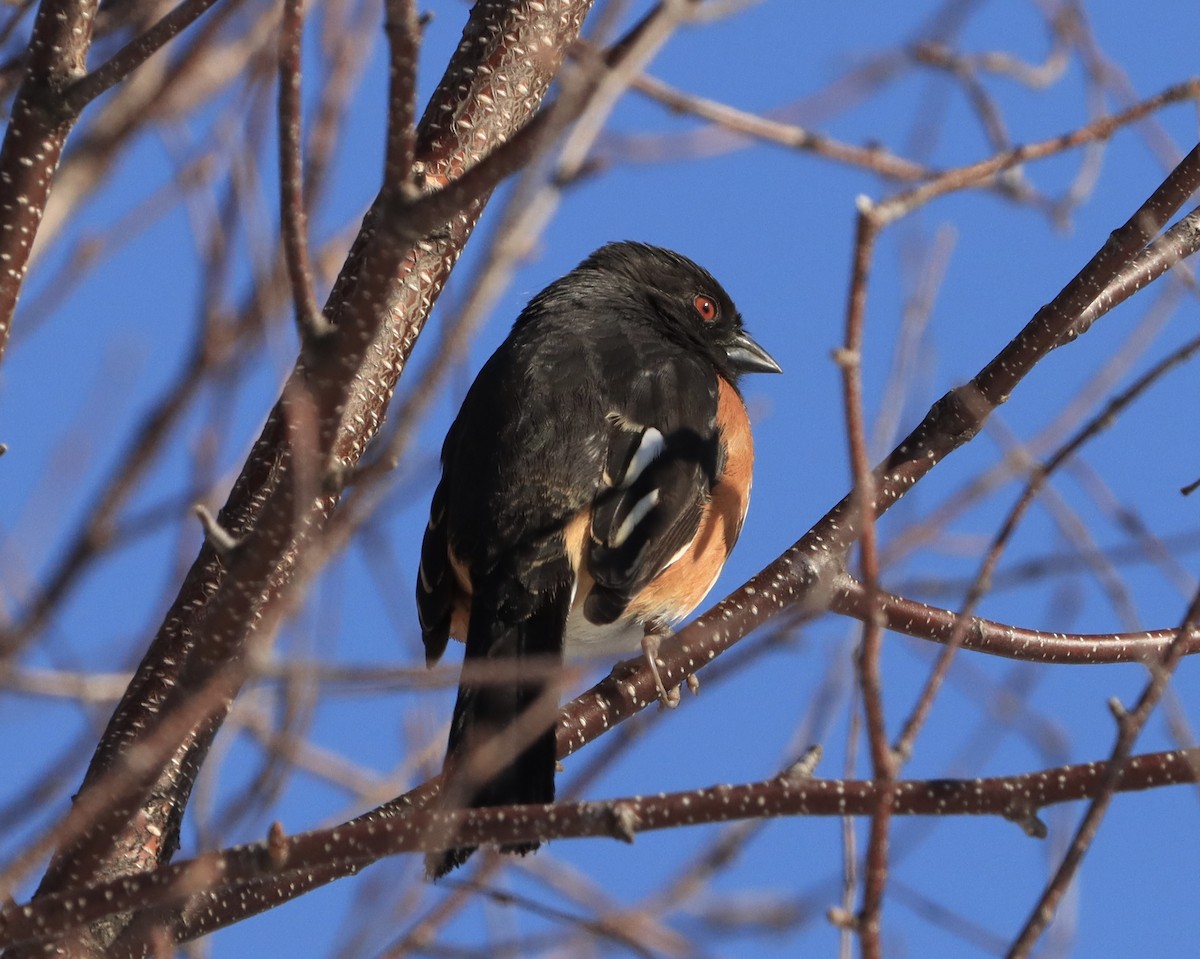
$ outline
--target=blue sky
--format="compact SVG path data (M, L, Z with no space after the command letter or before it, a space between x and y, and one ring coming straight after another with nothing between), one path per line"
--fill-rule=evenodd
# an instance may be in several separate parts
M530 296L606 240L634 238L679 249L710 269L733 295L755 337L779 359L786 375L746 379L758 451L753 503L741 541L712 597L724 596L798 539L849 486L839 374L830 354L841 343L857 196L886 197L894 188L868 173L774 146L746 142L684 162L623 162L628 144L697 128L634 93L621 102L599 149L615 166L568 191L553 221L472 344L468 364L452 377L375 526L318 583L304 616L279 637L278 655L349 664L416 665L421 652L410 598L438 443L470 379ZM0 529L6 607L19 607L24 580L45 570L141 414L177 372L192 331L199 280L186 215L178 209L114 249L109 263L35 328L21 323L55 275L61 244L31 276L0 379L0 441L6 442ZM1062 224L984 191L950 195L889 230L880 243L869 290L864 376L869 416L888 415L906 432L940 394L974 375L1161 182L1165 169L1142 128L1121 131L1101 154L1089 198ZM750 110L773 111L853 144L877 143L943 168L988 156L989 147L960 90L932 71L905 67L885 90L833 111L809 98L851 68L914 37L936 5L868 2L842 7L773 1L674 36L650 72L681 89ZM1120 564L1125 601L1085 566L1066 524L1075 516L1102 550L1131 542L1120 522L1132 515L1157 537L1197 536L1196 501L1177 492L1200 475L1194 425L1200 381L1184 366L1124 415L1052 486L1062 508L1034 508L1000 567L1051 557L1055 575L995 590L981 613L1026 627L1082 632L1174 626L1197 574L1195 543L1176 552L1177 564ZM674 712L639 717L645 735L587 791L596 798L769 777L815 738L827 751L817 774L837 777L845 767L855 623L827 616ZM904 774L915 777L999 775L1106 757L1115 732L1106 699L1133 700L1145 679L1141 667L1046 667L963 654ZM1044 941L1047 955L1184 954L1180 940L1199 874L1200 827L1193 788L1118 797L1057 925ZM989 955L922 914L918 896L957 912L1001 944L1015 936L1082 809L1048 810L1049 839L1038 843L999 819L896 822L894 892L884 916L887 955ZM801 819L767 824L703 900L663 918L703 956L832 955L837 934L819 915L840 899L841 823ZM1197 330L1195 299L1186 296L1160 321L1161 283L1040 364L977 440L944 463L880 524L885 543L931 514L975 475L1001 461L1010 442L1035 439L1115 356L1129 362L1089 411ZM182 520L138 541L87 578L25 665L120 672L140 656L200 539L193 520ZM235 392L207 391L186 421L186 435L140 487L133 512L180 500L194 485L192 453L204 442L218 449L212 487L222 497L296 353L291 328L277 323ZM323 955L353 928L380 954L413 920L347 912L351 898L379 884L380 911L417 882L415 858L392 861L212 938L214 955L240 955L284 944L297 955ZM405 763L408 737L438 739L452 696L387 692L327 697L306 732L313 743L386 776ZM1200 8L1184 0L1165 0L1136 15L1117 3L1085 5L1093 35L1136 101L1189 77L1200 32ZM635 845L561 841L539 857L580 872L618 902L635 903L720 832L712 827L640 837ZM1019 487L1009 481L884 571L886 586L951 607L963 592L928 590L928 582L968 579ZM363 208L378 187L386 72L378 33L337 162L329 204L313 216L318 237ZM109 710L0 695L0 763L13 772L0 804L40 770L31 760L93 735ZM986 79L1014 143L1042 140L1074 129L1090 117L1083 69L1075 56L1052 88L1033 92L1000 77ZM67 238L103 230L172 175L172 144L205 137L209 116L165 139L143 137L71 227ZM970 53L1003 49L1038 63L1048 50L1036 4L974 4L954 48ZM240 824L223 842L259 838L272 818L294 832L358 812L336 786L301 773L288 781L271 813ZM934 250L944 250L941 281L900 402L881 409L906 304ZM699 925L693 911L777 901L819 916L795 929L727 942ZM185 834L191 850L207 812L255 772L260 751L244 734L219 741ZM936 653L929 645L889 634L884 657L889 728L898 728ZM466 5L438 0L422 54L422 87L427 95L460 34ZM497 906L465 913L448 941L536 929L543 920ZM1196 106L1180 105L1154 114L1155 129L1183 153L1196 141ZM1080 150L1024 169L1038 189L1057 196L1084 162ZM442 301L455 304L494 225L497 196ZM1185 661L1175 685L1175 711L1194 722L1195 666ZM551 898L535 879L517 872L498 881L516 891ZM1175 744L1157 717L1141 741L1146 750ZM60 814L71 789L63 787L37 823ZM29 834L29 824L2 840L5 857ZM277 706L261 688L246 696L268 714ZM587 752L567 762L564 784L591 759ZM433 353L427 336L412 357L420 365Z

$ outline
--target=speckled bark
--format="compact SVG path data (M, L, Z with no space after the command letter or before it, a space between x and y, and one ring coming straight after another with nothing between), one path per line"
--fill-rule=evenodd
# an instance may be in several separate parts
M256 626L262 624L302 558L306 544L336 506L336 494L321 492L325 483L356 463L381 424L390 397L418 335L487 198L468 204L426 237L408 246L395 240L403 232L384 219L404 207L397 200L399 170L389 170L324 310L336 333L317 343L307 345L218 519L242 545L220 557L209 545L202 549L98 746L77 805L104 793L104 813L87 817L87 830L58 853L42 882L40 895L86 882L142 871L169 860L195 774L241 680L240 663ZM415 171L431 187L451 181L527 123L537 109L590 5L584 0L540 3L488 1L476 6L456 52L418 130ZM200 708L206 713L187 736L154 756L155 734ZM70 949L79 954L100 952L119 931L124 920L110 919ZM135 746L151 753L140 776L128 770Z
M801 766L764 781L602 801L435 812L423 811L381 822L359 822L287 837L276 834L263 843L243 846L80 892L55 896L46 907L31 911L15 905L0 909L0 943L59 933L73 921L88 920L148 902L168 905L187 900L198 883L220 881L220 890L210 895L214 910L232 909L235 902L255 895L257 883L303 882L306 876L334 864L347 875L385 856L423 848L431 833L442 830L468 842L513 842L529 838L603 837L632 842L639 833L694 824L789 816L859 816L869 814L883 787L875 781L812 778ZM1107 762L1068 765L1010 777L899 781L891 792L894 815L976 815L1001 817L1014 823L1013 835L1044 836L1038 810L1092 796L1112 770ZM1123 793L1197 781L1195 749L1146 754L1130 761L1120 772L1115 788ZM120 947L108 954L114 959L143 955Z
M24 81L17 94L0 153L0 359L4 356L16 304L26 273L33 244L66 139L75 117L65 103L64 91L84 73L98 1L44 0L38 11L29 48L29 65Z

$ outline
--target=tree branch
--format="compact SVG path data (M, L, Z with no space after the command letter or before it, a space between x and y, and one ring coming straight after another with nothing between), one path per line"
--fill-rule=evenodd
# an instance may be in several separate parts
M63 102L62 91L84 73L99 0L42 0L35 18L24 79L14 101L0 153L0 207L6 227L0 234L0 361L9 338L13 316L27 270L29 259L65 142L76 116Z
M1200 625L1200 591L1196 592L1186 612L1176 637L1158 660L1147 663L1150 676L1133 711L1126 711L1115 698L1111 703L1118 728L1118 735L1108 762L1103 763L1097 789L1063 858L1007 954L1010 959L1027 956L1054 916L1096 834L1115 793L1119 791L1126 770L1136 766L1132 751L1138 737L1166 689L1167 684L1186 652L1190 636Z
M1069 634L1036 630L969 616L959 646L964 649L1015 660L1045 664L1098 665L1149 661L1163 654L1179 632L1175 628L1123 633L1095 634ZM873 609L882 617L886 629L943 644L950 643L961 616L960 612L932 606L882 591L877 594L877 606L868 606L864 585L848 576L843 576L830 602L829 610L863 620L869 618ZM1186 655L1200 653L1200 631L1194 631L1187 639Z
M1104 762L1078 764L1007 777L897 781L893 783L812 778L802 769L759 782L601 801L432 812L411 809L406 816L384 821L362 820L284 838L276 831L267 840L210 854L145 873L0 908L0 946L51 939L81 925L150 904L172 907L191 902L193 908L233 896L252 896L255 883L280 883L337 865L343 872L352 873L386 856L433 849L448 837L475 844L596 837L630 841L639 833L690 825L793 816L864 816L873 814L881 795L892 793L891 814L907 816L985 815L1009 818L1032 836L1043 834L1036 813L1046 807L1092 797L1114 777L1116 791L1126 792L1196 782L1200 768L1200 749L1142 754L1116 772ZM119 949L109 957L132 955Z
M303 344L310 349L331 330L316 301L308 242L308 219L305 203L303 168L302 103L301 89L302 83L301 55L302 51L304 0L284 0L279 43L279 83L278 106L281 236L292 293L294 314Z
M303 558L305 543L323 526L337 499L324 487L328 476L354 466L382 419L383 411L417 336L482 207L482 201L452 212L436 232L412 245L397 243L389 221L395 184L384 184L330 298L330 317L337 329L326 348L308 354L296 367L217 520L242 544L227 558L203 548L102 739L83 786L83 793L182 708L216 674L235 669L226 695L234 695L252 634L264 643L271 634L279 596ZM451 182L476 163L488 144L504 141L528 121L557 70L561 53L576 35L589 4L584 0L553 5L489 0L476 5L460 46L422 120L417 166L431 179ZM154 802L116 805L78 842L60 850L43 881L40 894L102 878L138 872L169 858L195 774L226 711L221 709L180 743L175 754L147 772L148 789L139 790ZM167 839L148 856L143 837L148 826ZM140 807L137 829L112 832L109 823L128 821ZM120 931L114 927L103 933L102 944ZM490 71L476 71L479 62L489 63ZM474 116L470 129L462 120Z

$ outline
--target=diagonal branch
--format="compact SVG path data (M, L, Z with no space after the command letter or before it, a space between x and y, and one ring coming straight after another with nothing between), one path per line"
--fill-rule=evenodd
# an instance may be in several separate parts
M1139 256L1148 239L1200 185L1200 150L1198 146L1182 161L1125 226L1113 232L1106 243L1070 284L1031 319L1022 331L972 381L940 398L917 426L874 472L876 515L884 513L949 454L973 438L991 413L1038 363L1063 340L1078 316ZM785 607L825 608L842 577L845 552L858 537L860 525L855 510L854 491L837 504L783 555L687 628L662 643L659 666L665 684L676 684ZM594 730L607 728L649 704L655 698L650 676L638 673L622 685L606 680L569 706L560 735L560 754L574 751L592 738Z
M62 91L84 74L99 0L43 0L34 21L26 73L15 99L0 152L0 206L6 227L0 234L0 361L4 356L15 308L24 280L34 242L65 142L76 117L62 102Z
M1027 956L1055 914L1098 830L1101 822L1127 770L1133 767L1133 749L1139 735L1166 690L1167 684L1188 649L1190 636L1200 624L1200 591L1196 592L1186 612L1176 637L1160 658L1147 664L1151 674L1133 710L1127 712L1115 698L1110 703L1117 722L1118 734L1108 762L1104 763L1098 790L1094 795L1062 860L1007 954L1012 959Z
M64 106L76 116L92 101L122 81L159 50L182 32L215 4L218 0L183 0L146 31L129 42L109 60L74 83L64 96Z
M179 711L216 676L225 676L224 703L179 744L173 755L142 770L134 791L153 801L115 804L80 840L60 850L43 880L40 894L97 879L141 871L170 858L194 777L244 675L244 664L252 635L264 643L271 633L279 596L303 559L306 542L323 526L337 500L336 479L355 464L381 422L384 409L427 315L482 209L486 194L455 210L428 236L401 244L388 219L396 209L395 184L384 183L330 298L328 314L337 330L299 361L217 520L241 545L222 557L205 545L109 724L84 781L83 794ZM459 47L427 109L418 140L417 164L430 182L452 182L477 164L491 144L505 141L529 121L556 72L563 51L576 36L589 3L585 0L553 4L489 0L476 5ZM119 932L119 923L98 932L101 947ZM163 838L148 845L148 834Z
M1000 558L1023 518L1054 472L1071 459L1082 446L1110 426L1122 411L1176 366L1186 361L1200 349L1200 337L1194 337L1167 356L1106 404L1103 409L1084 425L1044 463L1035 467L1020 496L1000 525L968 590L958 615L958 619L895 744L896 753L905 757L910 756L917 733L927 717L956 652L963 640L975 609L984 596ZM1135 267L1151 260L1143 254L1131 265ZM1154 267L1161 267L1161 258L1155 258ZM1130 287L1127 283L1123 291L1129 296ZM1194 212L1185 221L1195 218Z

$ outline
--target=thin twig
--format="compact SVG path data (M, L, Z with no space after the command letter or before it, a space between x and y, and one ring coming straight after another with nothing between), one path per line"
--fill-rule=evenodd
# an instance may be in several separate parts
M871 469L867 445L867 430L864 419L861 375L868 278L879 228L870 201L860 196L851 284L843 347L834 356L842 372L843 396L851 470L854 487L851 498L853 512L862 528L859 542L860 560L868 607L873 607L879 573L875 526L875 477ZM856 922L864 959L882 959L881 915L886 883L891 805L889 785L895 777L895 761L889 748L884 712L881 666L882 627L879 618L873 615L864 621L858 657L858 669L868 746L874 780L883 785L877 806L872 814L866 857L862 903Z
M411 200L419 194L419 186L414 180L417 135L416 130L417 62L420 46L421 27L414 0L388 0L385 4L385 29L389 46L389 99L387 144L384 167L384 181L396 185Z
M1191 634L1200 623L1200 591L1196 591L1174 640L1159 660L1148 664L1150 676L1133 710L1127 711L1114 700L1113 710L1117 725L1116 742L1104 769L1097 794L1093 797L1061 862L1007 953L1008 959L1020 959L1027 956L1053 918L1098 830L1101 822L1127 770L1132 768L1131 756L1138 737L1165 690L1168 682L1187 651Z
M76 115L91 102L124 79L159 50L182 32L213 6L218 0L185 0L172 9L147 31L129 42L108 61L78 80L64 95L64 106Z
M911 755L913 743L932 706L933 700L944 679L954 655L966 635L974 610L984 595L1003 552L1029 508L1055 472L1077 453L1081 447L1114 424L1120 413L1175 367L1185 362L1200 349L1200 337L1195 337L1168 355L1115 397L1044 463L1034 468L1018 499L1002 522L988 549L958 614L958 620L945 647L918 698L894 746L895 752L904 757Z
M302 98L302 72L301 61L304 15L304 0L283 0L279 47L278 139L279 143L281 235L292 293L294 311L302 342L310 347L330 332L331 327L318 306L313 287L313 276L308 243L308 220L306 208L303 169Z

